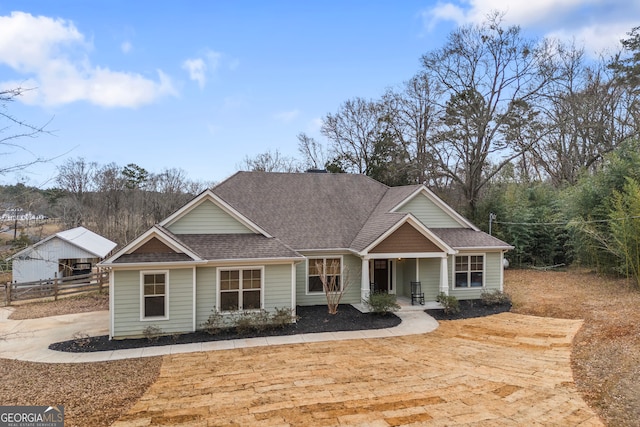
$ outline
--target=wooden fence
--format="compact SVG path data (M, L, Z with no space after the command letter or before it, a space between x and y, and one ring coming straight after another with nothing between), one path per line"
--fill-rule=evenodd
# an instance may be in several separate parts
M22 283L7 283L0 286L0 291L3 291L0 297L0 303L3 299L5 305L11 305L12 302L53 297L55 301L59 298L85 292L96 291L102 292L108 288L109 278L109 272L95 272L87 274Z

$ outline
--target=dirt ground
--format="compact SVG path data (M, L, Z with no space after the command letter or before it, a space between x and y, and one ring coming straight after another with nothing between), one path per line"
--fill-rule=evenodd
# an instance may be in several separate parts
M627 284L626 280L601 277L587 271L574 270L566 272L513 270L505 272L505 290L512 296L513 304L512 312L549 317L572 319L584 319L584 325L573 340L572 365L576 385L589 405L597 411L608 426L640 426L640 292Z
M607 279L585 272L544 272L517 270L507 270L505 274L505 287L513 299L513 312L565 319L585 319L573 342L571 364L577 389L590 406L597 412L608 426L638 425L640 415L640 293L626 286L624 281ZM65 404L68 426L106 426L128 411L158 379L161 364L165 370L171 366L170 359L163 363L161 357L137 360L75 365L57 365L12 361L0 359L0 402L7 405L22 404ZM509 386L492 390L477 389L471 401L503 395L512 399L525 391ZM405 397L398 396L392 401L394 405L407 406L415 395L411 385L415 379L410 369L401 381L409 381ZM418 363L409 352L395 354L397 358L407 362L409 367ZM379 396L369 403L379 409L385 408L384 399ZM325 346L322 357L331 358L332 348ZM448 322L459 329L465 320ZM247 353L238 360L249 361ZM421 402L425 405L434 405L435 401ZM68 310L61 303L57 310ZM251 367L251 373L257 372L257 367ZM439 329L435 334L442 334L445 329ZM397 376L393 381L397 385L400 381ZM321 381L323 376L317 376L314 380ZM253 349L260 354L265 349ZM246 378L248 382L253 374L249 373ZM245 404L241 397L238 405ZM445 393L456 389L448 388Z
M572 338L581 326L581 320L547 319L508 313L487 317L443 322L433 333L396 337L288 345L265 348L252 348L165 356L159 378L136 404L113 426L172 425L182 423L195 426L275 426L334 426L469 425L567 425L598 426L602 423L580 396L572 380L570 358Z
M159 357L141 359L132 359L109 362L78 364L49 364L0 359L0 404L5 405L63 405L65 409L65 427L96 427L109 426L119 417L131 407L157 378L163 360Z
M15 303L11 306L15 309L8 318L14 320L31 319L59 315L97 311L109 310L109 298L108 294L100 294L95 292L89 294L79 295L53 301L34 302L24 303Z

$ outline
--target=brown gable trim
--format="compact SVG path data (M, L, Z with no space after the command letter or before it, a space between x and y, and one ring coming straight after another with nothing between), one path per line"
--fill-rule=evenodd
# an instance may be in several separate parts
M369 251L369 253L408 253L431 252L444 252L437 245L421 233L409 223L405 223L401 226L385 239Z
M164 253L162 254L172 253L176 252L155 236L131 253L136 254L157 254Z

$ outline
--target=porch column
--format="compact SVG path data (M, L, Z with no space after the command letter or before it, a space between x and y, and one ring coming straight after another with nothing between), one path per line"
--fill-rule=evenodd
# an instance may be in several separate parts
M448 295L449 293L448 266L448 257L445 253L445 257L441 258L440 267L440 291Z
M361 276L361 300L365 301L368 300L370 292L369 266L369 261L366 257L362 259Z

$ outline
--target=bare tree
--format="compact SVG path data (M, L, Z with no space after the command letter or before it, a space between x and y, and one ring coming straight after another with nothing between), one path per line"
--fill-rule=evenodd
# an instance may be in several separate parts
M302 165L304 169L323 169L326 167L329 160L325 147L313 138L303 133L299 133L297 136L299 142L298 145L298 150L302 157Z
M272 172L299 172L301 168L296 159L291 157L285 156L280 153L278 149L273 152L269 150L254 157L245 156L242 162L238 167L241 170L255 171Z
M127 179L123 174L123 168L113 163L98 168L94 176L94 181L96 196L99 201L97 204L100 208L91 210L91 224L94 231L117 242L126 241L123 231L128 228L127 223L129 206L126 199Z
M603 159L603 155L612 151L623 141L638 135L638 119L640 111L638 95L614 77L614 73L603 60L588 65L584 57L584 51L573 46L559 46L561 77L548 87L544 120L547 124L549 132L531 149L532 161L546 172L556 186L576 183L582 171L594 169Z
M148 222L153 223L158 222L162 220L188 201L193 195L188 191L195 188L188 179L184 170L177 168L166 168L159 173L151 175L144 195L145 199L145 211L150 217Z
M368 175L372 165L374 148L376 141L380 140L386 129L386 124L383 119L384 109L381 103L374 101L368 101L362 98L355 98L342 104L336 114L327 114L323 121L321 132L331 143L331 150L334 157L332 161L338 163L343 171Z
M423 183L438 187L446 186L447 182L442 180L443 176L436 166L430 146L438 129L438 122L440 114L437 103L440 87L430 79L426 73L419 73L403 84L400 91L394 90L388 90L382 98L385 109L384 117L389 126L388 130L397 142L407 152L408 158L407 166L410 170L410 175L415 183Z
M37 137L43 134L50 134L50 131L46 129L50 122L48 122L43 125L34 125L19 119L7 112L7 104L14 101L27 90L19 87L14 89L0 90L0 151L0 156L4 157L13 154L18 151L26 153L31 157L31 160L25 161L19 161L13 164L7 161L0 164L0 174L3 174L24 169L35 164L47 162L51 160L39 156L35 154L22 144L20 140Z
M329 263L321 260L315 261L315 267L322 285L327 301L328 310L329 314L336 314L341 300L343 296L350 284L350 275L348 266L343 266L341 271L341 264L339 260L333 260Z
M464 194L469 215L474 216L481 191L496 173L535 144L539 136L534 129L526 126L537 113L537 104L541 97L543 88L556 77L550 58L552 51L546 43L537 44L522 37L519 26L501 27L501 14L495 12L484 24L464 26L452 32L444 46L423 56L423 71L429 80L441 86L442 90L439 103L442 113L440 129L430 147L434 159L441 171L460 187ZM527 139L516 137L516 133L525 131L529 134Z
M69 159L58 168L58 175L56 181L60 189L65 191L69 194L64 203L64 214L63 219L68 226L78 226L82 225L87 215L87 208L90 202L87 194L95 189L94 180L97 169L97 163L93 162L88 162L83 158Z

